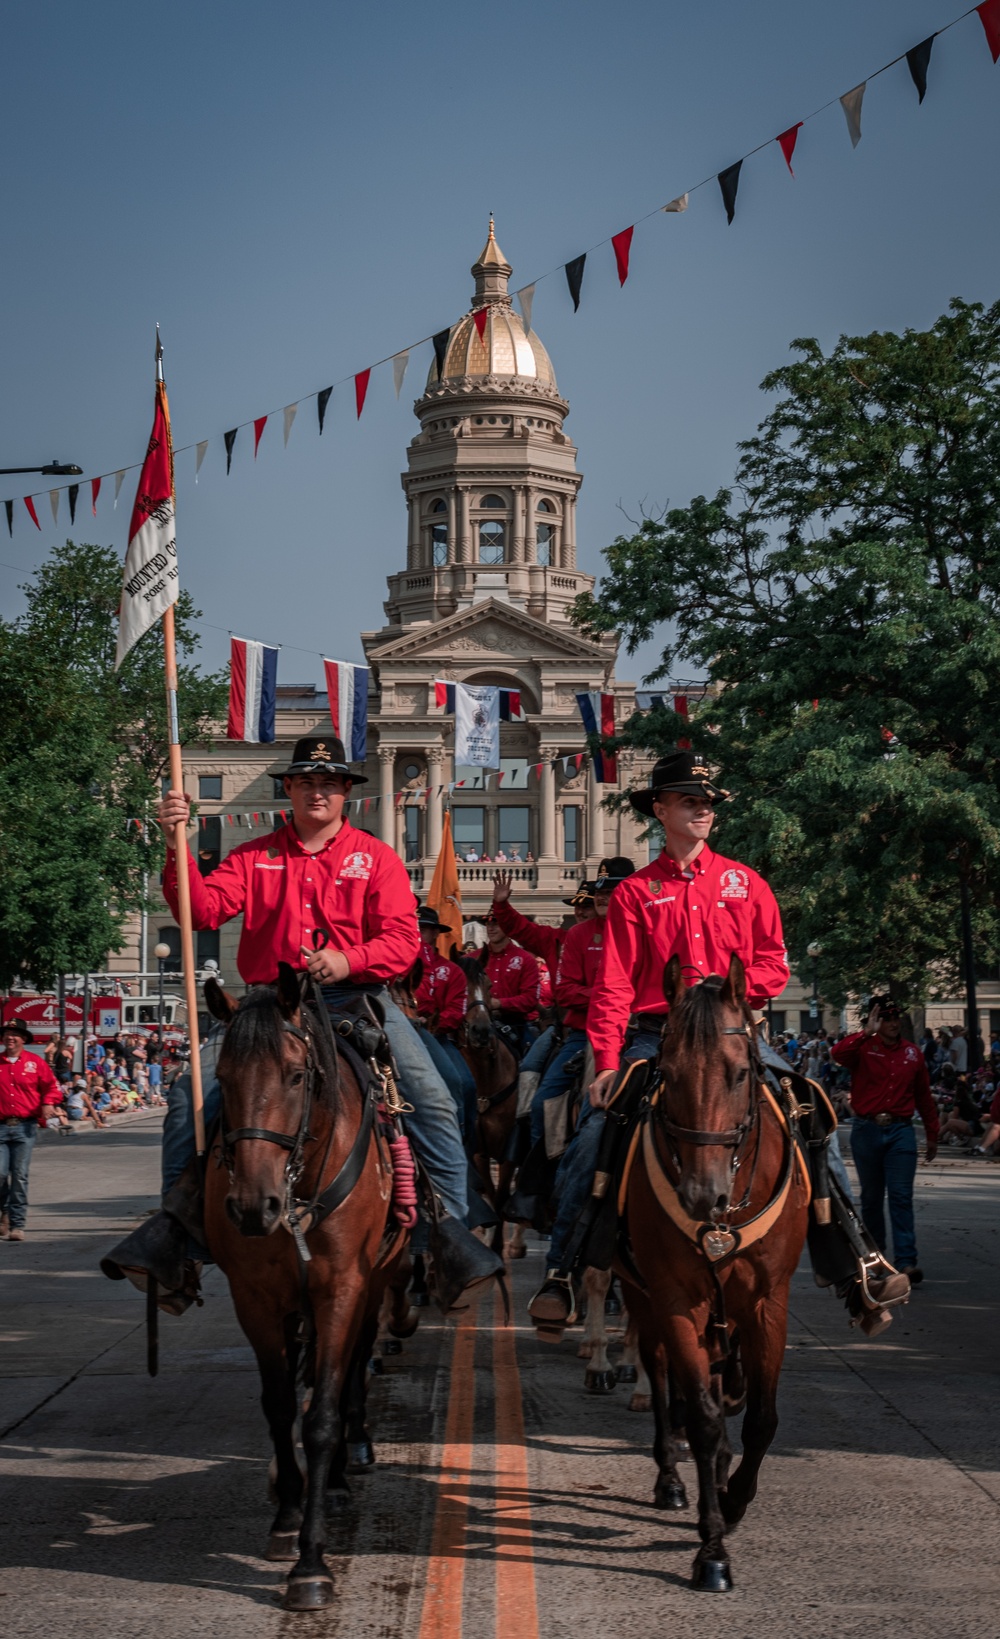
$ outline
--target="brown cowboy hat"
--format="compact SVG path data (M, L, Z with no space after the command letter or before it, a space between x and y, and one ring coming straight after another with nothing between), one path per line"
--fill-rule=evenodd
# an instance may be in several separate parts
M301 773L325 772L343 774L355 784L368 783L367 777L353 772L347 760L342 740L332 733L306 736L295 742L291 760L287 765L274 765L267 773L277 779Z
M653 805L660 795L667 792L704 796L716 807L728 799L729 793L713 784L708 764L700 755L689 750L680 750L659 759L652 770L648 786L642 789L629 791L628 796L632 807L647 817L653 817Z

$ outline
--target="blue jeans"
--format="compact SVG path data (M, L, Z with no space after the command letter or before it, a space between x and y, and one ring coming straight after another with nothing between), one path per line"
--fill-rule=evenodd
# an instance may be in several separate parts
M31 1154L37 1134L37 1120L24 1119L10 1125L0 1121L0 1209L8 1214L10 1229L25 1228L28 1202L28 1177Z
M522 1059L520 1065L520 1073L528 1073L541 1074L552 1046L555 1032L554 1026L550 1026L542 1032L532 1044Z
M548 1266L569 1273L563 1266L570 1237L577 1220L591 1194L599 1149L606 1118L604 1112L594 1108L585 1095L574 1136L562 1157L556 1177L557 1212L549 1247ZM639 1030L623 1056L623 1062L654 1058L659 1050L659 1032Z
M451 1093L454 1100L463 1137L467 1141L471 1139L477 1118L477 1099L475 1079L456 1043L435 1035L420 1026L418 1032L435 1066Z
M860 1183L862 1219L880 1250L886 1251L884 1200L887 1193L892 1234L894 1262L899 1269L917 1265L913 1202L913 1189L917 1160L917 1140L912 1124L899 1122L883 1127L871 1120L855 1115L851 1131L851 1148Z
M532 1144L537 1143L544 1135L544 1104L550 1099L564 1094L570 1086L574 1078L566 1072L566 1065L586 1048L586 1033L581 1029L572 1029L567 1032L563 1043L549 1063L532 1099L530 1119L530 1135ZM522 1072L526 1066L522 1063Z
M385 992L379 996L385 1011L385 1030L399 1071L402 1094L414 1108L405 1118L406 1129L448 1213L464 1222L467 1211L467 1168L454 1101L416 1030ZM190 1076L186 1073L175 1081L169 1092L163 1132L162 1179L164 1193L177 1180L195 1153L194 1128ZM207 1128L220 1112L222 1093L214 1072L224 1033L217 1025L209 1033L201 1052L204 1109ZM335 991L329 999L336 1003Z

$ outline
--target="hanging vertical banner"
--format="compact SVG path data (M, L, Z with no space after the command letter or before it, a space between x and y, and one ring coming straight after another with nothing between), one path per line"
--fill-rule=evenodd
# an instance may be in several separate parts
M663 211L667 213L682 213L688 209L689 197L688 193L684 193L670 201L663 207Z
M331 386L320 391L317 396L317 404L319 428L319 434L322 436L327 407L334 388Z
M297 413L298 403L294 403L284 407L283 414L283 443L285 448L287 448L290 433Z
M475 327L480 341L482 342L484 337L487 322L489 315L487 306L484 306L474 310L472 315Z
M792 158L798 137L798 133L801 129L803 122L799 121L795 125L779 135L776 139L781 149L790 173L794 178L794 172L792 168Z
M735 206L741 170L743 161L741 159L718 174L718 180L729 225L733 223L735 212Z
M455 684L455 743L454 756L456 764L495 769L499 766L499 734L500 712L499 691L496 687Z
M30 495L24 498L24 503L29 514L36 527L40 530L41 527L38 518L33 499Z
M371 372L370 367L356 374L354 379L355 385L356 407L356 416L360 419L366 398Z
M1000 59L1000 0L985 0L976 8L985 32L988 45L994 64Z
M168 404L163 380L157 377L153 428L140 475L129 530L129 542L125 560L115 660L116 672L138 639L159 620L178 597L179 581L176 554L173 464Z
M614 250L620 286L624 285L628 277L629 269L630 249L634 232L634 226L622 231L612 237L612 245Z
M578 692L576 698L582 721L588 736L614 737L615 730L613 693L597 691ZM592 752L595 781L599 783L615 783L618 777L617 760L614 754L597 749Z
M363 762L367 755L367 722L369 671L367 667L324 659L324 670L329 700L330 715L334 732L343 742L348 761Z
M275 737L276 689L278 648L254 641L233 637L231 641L230 680L227 738L248 743L272 743Z
M432 340L437 369L438 380L442 379L446 354L451 332L449 327L433 335Z
M60 495L59 489L52 489L49 493L50 506L54 524L58 524L58 514Z
M68 486L68 496L71 527L75 522L75 515L80 487L79 483Z
M921 105L926 94L928 68L935 35L931 35L917 46L906 52L906 59L912 80L918 92L918 100Z
M256 460L260 441L265 427L269 418L265 415L254 420L254 459Z
M409 350L405 349L393 356L393 378L396 399L399 398L409 359Z
M586 259L586 252L565 264L565 273L570 294L573 301L574 311L578 311L580 300L584 270Z
M516 293L520 307L526 334L530 333L532 320L531 316L536 285L533 283L524 287Z
M92 504L92 513L95 518L97 515L97 501L101 490L102 479L99 477L91 480Z
M224 440L226 455L226 472L228 477L231 469L231 463L233 451L239 428L234 428L224 433Z
M197 482L201 466L207 452L209 441L204 440L197 443L196 448L196 454L195 477Z
M839 98L844 113L853 147L856 148L861 139L861 110L867 82L861 83L849 92Z

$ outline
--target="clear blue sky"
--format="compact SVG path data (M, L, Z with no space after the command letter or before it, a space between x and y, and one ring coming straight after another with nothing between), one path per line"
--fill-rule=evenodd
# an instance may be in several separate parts
M285 644L280 678L321 682L318 653L361 659L358 631L381 625L385 575L404 566L405 518L399 480L430 348L415 354L398 404L388 366L374 374L364 418L356 425L350 386L335 394L321 442L312 404L303 406L286 453L279 420L269 425L255 466L250 433L241 434L228 481L220 435L227 427L304 395L454 320L469 306L470 264L483 244L490 208L517 286L563 262L782 130L960 12L958 0L664 4L662 0L524 0L489 8L456 3L348 5L336 0L54 3L8 0L4 20L1 466L76 460L89 475L140 459L151 420L153 321L162 326L176 444L213 438L196 488L192 453L178 459L178 534L182 579L213 626ZM584 475L579 528L581 566L592 571L624 519L730 481L736 444L765 412L758 384L796 337L929 325L953 295L990 302L997 296L1000 78L975 15L935 42L923 107L902 64L870 85L856 152L836 105L801 132L792 181L775 144L744 166L735 225L727 227L715 184L694 195L686 216L659 216L636 229L630 282L619 292L610 246L589 258L580 313L574 316L561 274L538 285L533 319L553 358ZM69 531L41 503L39 535L19 503L14 540L0 539L0 612L17 612L19 576ZM75 535L124 548L135 478L130 474L115 513L106 484L95 523L82 499ZM225 631L204 626L204 660L217 665L228 655ZM636 677L651 650L619 670Z

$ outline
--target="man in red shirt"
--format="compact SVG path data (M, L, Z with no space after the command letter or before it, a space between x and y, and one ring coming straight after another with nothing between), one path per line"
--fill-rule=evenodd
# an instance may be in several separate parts
M912 1122L917 1109L924 1123L926 1160L930 1162L936 1154L940 1123L923 1054L914 1044L901 1039L901 1008L889 997L873 997L863 1031L845 1037L831 1048L831 1057L851 1071L851 1148L860 1183L863 1222L882 1252L886 1247L884 1204L887 1194L896 1268L916 1285L924 1278L918 1265L913 1210L913 1189L917 1160L917 1142Z
M492 911L486 916L488 956L484 965L490 984L494 1011L500 1020L512 1028L517 1039L519 1053L524 1050L528 1023L538 1017L539 995L539 970L537 961L531 953L514 943L504 931L496 915Z
M441 934L451 935L453 930L439 920L436 912L431 906L420 906L416 914L421 939L420 956L424 971L415 998L421 1016L419 1032L428 1052L454 1098L465 1141L471 1138L476 1118L476 1087L474 1077L457 1044L457 1032L466 1013L468 982L464 970L456 963L440 955L434 940Z
M58 1104L62 1096L58 1081L43 1058L23 1050L34 1038L22 1019L7 1021L0 1033L0 1174L0 1238L24 1242L28 1200L28 1175L39 1119L45 1119L48 1107Z

